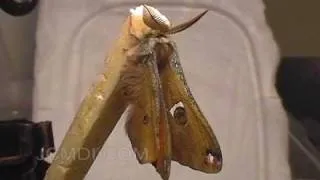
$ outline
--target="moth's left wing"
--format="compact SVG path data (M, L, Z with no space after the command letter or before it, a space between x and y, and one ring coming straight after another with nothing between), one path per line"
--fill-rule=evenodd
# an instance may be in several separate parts
M160 72L166 105L170 110L171 114L170 127L172 139L172 158L181 164L200 171L208 173L216 173L220 171L222 167L222 155L219 143L215 135L208 122L204 116L192 95L187 85L179 59L176 48L173 42L171 44L173 51L171 58L164 65L163 63Z

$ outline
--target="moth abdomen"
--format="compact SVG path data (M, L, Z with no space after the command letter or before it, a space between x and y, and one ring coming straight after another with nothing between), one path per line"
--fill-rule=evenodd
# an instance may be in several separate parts
M141 66L141 65L130 62L127 62L125 66L124 65L123 70L120 76L120 89L125 100L130 101L132 101L136 99L140 96L141 96L141 91L145 77L145 72L144 67Z

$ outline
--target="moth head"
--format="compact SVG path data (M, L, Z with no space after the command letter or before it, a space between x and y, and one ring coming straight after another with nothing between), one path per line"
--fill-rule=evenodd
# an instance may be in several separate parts
M143 9L142 16L143 21L146 25L152 29L164 34L174 34L182 31L190 27L203 17L208 11L209 10L206 10L190 20L175 26L172 26L170 22L167 17L159 12L156 8L146 5L142 5Z

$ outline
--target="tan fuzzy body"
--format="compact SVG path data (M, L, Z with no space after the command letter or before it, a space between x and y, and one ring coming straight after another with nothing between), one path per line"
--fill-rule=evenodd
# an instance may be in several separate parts
M127 58L127 62L125 63L121 72L120 79L120 90L124 98L124 100L131 104L136 102L133 102L143 95L141 90L146 76L146 68L145 64L142 63L143 59L144 58L138 55L139 49L139 47L134 47L126 52Z

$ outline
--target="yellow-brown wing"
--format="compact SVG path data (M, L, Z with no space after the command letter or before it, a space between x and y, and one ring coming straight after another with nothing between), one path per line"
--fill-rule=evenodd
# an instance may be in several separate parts
M170 121L169 121L172 139L172 159L180 163L181 164L200 171L208 173L216 173L220 171L222 167L222 155L218 141L208 122L199 108L188 87L180 64L178 55L174 44L171 43L173 50L174 48L173 54L167 63L162 67L160 72L166 105L170 110L171 114Z
M145 75L144 83L142 84L141 91L142 96L135 99L135 103L130 105L128 117L126 124L126 131L131 142L133 150L136 154L137 159L141 164L148 163L152 163L157 160L158 152L158 147L156 133L157 124L155 124L156 120L156 105L154 92L153 92L151 87L147 85L150 80L149 75Z
M170 172L171 152L170 131L168 121L162 92L159 74L157 70L155 58L154 60L152 56L136 57L136 55L140 50L138 52L134 52L133 60L129 58L126 69L123 74L122 79L123 88L128 99L129 99L130 105L128 120L126 124L126 130L137 158L140 163L152 163L158 172L164 180L168 180Z
M150 68L145 64L139 62L142 57L143 56L139 56L140 50L141 51L139 45L127 51L127 62L121 75L121 84L120 88L123 92L124 98L130 105L128 117L125 128L132 145L133 150L135 151L137 160L142 164L147 163L151 163L157 160L157 153L158 145L156 142L156 133L155 129L157 125L155 124L157 111L156 110L157 103L156 102L156 93L151 85L152 85L152 81Z

